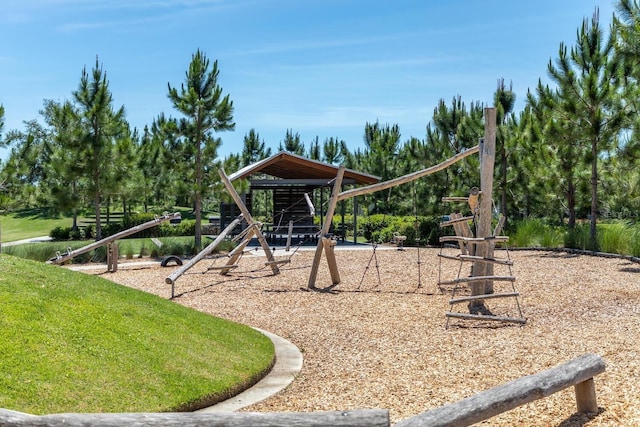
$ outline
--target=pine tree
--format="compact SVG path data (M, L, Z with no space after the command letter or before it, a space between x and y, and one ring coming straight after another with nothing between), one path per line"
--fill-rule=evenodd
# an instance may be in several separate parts
M585 18L577 34L576 45L569 50L561 43L558 57L555 64L550 61L548 67L549 75L557 85L555 102L552 107L562 121L572 127L569 131L574 132L579 129L584 138L581 142L587 145L586 160L591 169L590 180L591 205L590 210L590 245L592 250L597 250L596 226L598 215L598 185L600 180L598 166L600 156L614 146L619 133L627 123L632 111L629 104L624 102L628 97L621 93L621 63L613 58L614 38L612 33L605 39L600 26L597 8L590 21Z
M179 121L179 129L182 136L184 145L182 153L191 164L193 172L184 178L193 182L194 205L195 217L195 240L194 244L197 249L201 248L201 227L202 197L205 186L205 169L217 156L217 150L221 142L219 138L214 138L212 133L235 129L233 118L234 107L229 95L222 97L222 89L217 81L219 72L216 60L210 70L210 63L205 54L198 49L193 56L187 72L185 81L179 90L168 84L168 96L175 109L186 116Z
M114 145L125 129L124 125L125 115L124 106L117 110L112 109L113 100L106 74L96 57L95 65L90 74L84 67L83 69L78 89L72 93L80 119L81 135L77 153L77 160L89 182L88 189L90 197L93 202L95 217L95 239L99 241L102 237L101 214L101 206L103 199L104 184L108 171L113 165L112 157Z

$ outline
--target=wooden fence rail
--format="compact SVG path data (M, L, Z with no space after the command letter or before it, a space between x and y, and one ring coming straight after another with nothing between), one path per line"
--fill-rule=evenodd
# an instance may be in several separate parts
M170 427L237 427L241 426L268 427L319 427L323 426L352 427L390 427L389 411L377 409L304 413L148 413L94 414L60 414L37 416L0 408L0 425L7 427L112 427L130 425L141 427L161 426ZM459 401L423 413L399 422L396 427L419 427L469 426L525 404L548 396L573 385L578 412L598 413L593 377L605 371L605 363L599 355L586 354L563 364L545 371L518 379Z

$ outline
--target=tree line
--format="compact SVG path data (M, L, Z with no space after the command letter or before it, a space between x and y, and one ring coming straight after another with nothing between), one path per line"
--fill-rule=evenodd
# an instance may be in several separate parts
M26 121L22 130L2 131L4 110L0 104L0 143L11 150L0 171L2 208L49 206L76 216L90 207L96 218L96 238L100 238L100 211L118 204L125 212L135 206L193 206L196 217L196 247L201 247L200 224L202 210L215 210L223 194L216 171L222 166L229 173L272 154L271 149L254 128L244 136L242 151L220 159L217 152L222 143L219 133L235 129L233 100L218 84L219 66L199 50L193 54L183 82L177 87L168 82L167 95L179 117L160 114L142 130L132 129L126 120L124 107L115 107L107 76L97 57L92 70L82 69L79 85L67 102L44 101L39 120ZM618 0L612 20L604 25L597 9L580 23L573 44L560 43L556 54L547 65L549 84L540 79L535 87L528 90L523 111L515 111L515 93L503 78L498 79L492 105L497 111L497 132L494 207L511 222L532 215L574 228L581 218L590 221L591 246L596 249L596 222L604 217L622 217L634 220L640 208L640 177L636 167L640 154L639 109L640 47L640 6L637 0ZM425 138L411 137L403 141L398 124L365 123L363 133L364 147L353 150L337 136L303 142L295 130L287 129L277 149L379 176L383 181L430 166L477 144L484 132L483 114L485 105L473 101L467 104L458 94L448 101L441 98L426 126ZM450 169L389 191L368 196L363 204L367 214L382 213L393 215L442 215L450 213L441 201L443 196L464 195L479 182L479 162L473 155Z

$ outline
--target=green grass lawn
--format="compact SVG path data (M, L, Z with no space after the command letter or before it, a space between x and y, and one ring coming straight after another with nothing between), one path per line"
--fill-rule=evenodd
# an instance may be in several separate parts
M67 217L50 217L46 209L25 209L7 214L0 215L0 230L2 242L8 242L43 236L48 236L51 230L56 227L72 227L72 219Z
M0 407L35 414L70 412L147 412L188 410L206 403L211 403L260 378L274 361L274 349L270 340L251 328L201 313L155 296L118 285L101 278L6 255L0 255Z

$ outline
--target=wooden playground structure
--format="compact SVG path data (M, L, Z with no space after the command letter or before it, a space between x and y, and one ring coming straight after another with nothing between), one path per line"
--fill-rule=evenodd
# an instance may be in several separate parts
M480 143L434 166L387 181L342 191L345 166L340 166L334 179L331 195L317 240L317 245L307 284L309 290L327 291L341 283L340 273L334 251L337 242L330 231L337 203L344 200L392 188L432 174L447 168L470 155L480 153L481 180L480 188L472 188L468 197L445 198L444 202L465 202L471 211L470 215L464 216L455 211L442 226L453 226L456 235L441 237L440 242L457 242L460 248L460 255L442 257L462 263L472 262L472 271L469 277L458 277L452 280L439 280L438 285L455 285L447 317L471 320L485 320L525 324L517 299L519 295L514 286L515 277L511 275L494 275L494 265L512 265L509 260L495 259L494 252L496 242L506 242L508 237L499 235L505 220L500 218L496 227L492 228L493 210L492 192L495 157L496 123L495 108L485 108L485 134ZM262 224L255 221L223 169L219 169L219 174L226 189L242 213L219 234L215 240L195 257L166 278L166 283L172 286L171 298L175 296L175 282L181 275L214 250L243 220L248 226L236 239L243 238L238 246L228 254L228 260L225 265L217 268L223 276L236 267L242 253L253 237L257 239L267 258L265 265L270 267L274 275L280 274L278 265L290 260L275 260L271 249L262 231ZM495 316L485 305L486 299L515 298L519 316ZM330 273L332 284L324 288L317 287L317 277L323 253ZM507 282L512 285L508 292L494 292L494 282ZM454 312L453 307L466 302L470 313ZM455 296L463 285L468 285L470 296ZM470 222L476 223L475 231L470 228ZM402 235L394 238L402 240Z

